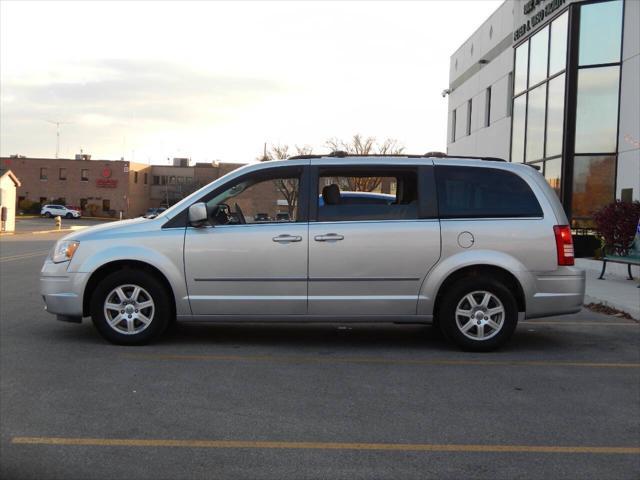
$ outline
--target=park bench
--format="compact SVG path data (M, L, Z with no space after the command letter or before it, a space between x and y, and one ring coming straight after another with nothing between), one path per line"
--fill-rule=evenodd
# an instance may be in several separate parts
M636 265L640 266L640 221L633 241L627 248L620 248L620 245L612 245L605 248L605 254L602 259L603 265L601 273L598 278L602 280L606 269L607 262L616 263L627 264L628 268L628 280L634 280L631 271L631 266Z

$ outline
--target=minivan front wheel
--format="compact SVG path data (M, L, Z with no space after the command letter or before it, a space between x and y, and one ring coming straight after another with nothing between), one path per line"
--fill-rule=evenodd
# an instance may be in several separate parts
M171 310L167 293L161 283L153 276L143 271L137 271L125 269L113 273L104 278L98 285L91 298L91 314L93 322L101 335L112 343L124 345L135 345L144 344L158 337L167 327Z
M510 338L516 328L518 311L515 297L506 286L497 280L489 279L467 278L455 283L444 296L439 311L439 325L444 335L463 349L475 351L488 351L500 347Z

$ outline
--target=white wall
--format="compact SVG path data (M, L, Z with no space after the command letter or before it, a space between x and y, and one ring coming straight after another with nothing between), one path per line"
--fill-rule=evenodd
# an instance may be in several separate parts
M616 197L620 198L621 190L627 188L633 188L633 196L634 200L640 200L640 88L639 84L640 76L640 2L627 0L625 6L621 91L618 158L618 168L616 186Z
M0 178L0 207L7 207L7 220L5 224L5 231L14 231L15 229L16 194L16 188L12 179L7 174Z

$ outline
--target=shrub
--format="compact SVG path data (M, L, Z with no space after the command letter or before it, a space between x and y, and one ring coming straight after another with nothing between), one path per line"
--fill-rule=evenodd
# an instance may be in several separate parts
M640 216L640 201L626 202L617 200L607 205L595 212L594 217L597 231L604 239L606 249L618 255L626 255L628 251L628 247L633 241L637 229Z

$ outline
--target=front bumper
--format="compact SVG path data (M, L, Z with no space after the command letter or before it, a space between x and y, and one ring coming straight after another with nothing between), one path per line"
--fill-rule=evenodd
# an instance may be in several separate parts
M532 296L527 299L526 318L536 318L575 313L581 310L584 301L585 287L585 271L575 267L561 267L553 274L537 275L535 279L536 289Z
M42 267L40 279L40 289L45 305L45 310L53 314L64 317L81 318L83 313L83 295L85 286L90 274L84 273L67 272L68 262L58 263L54 263L48 258Z

